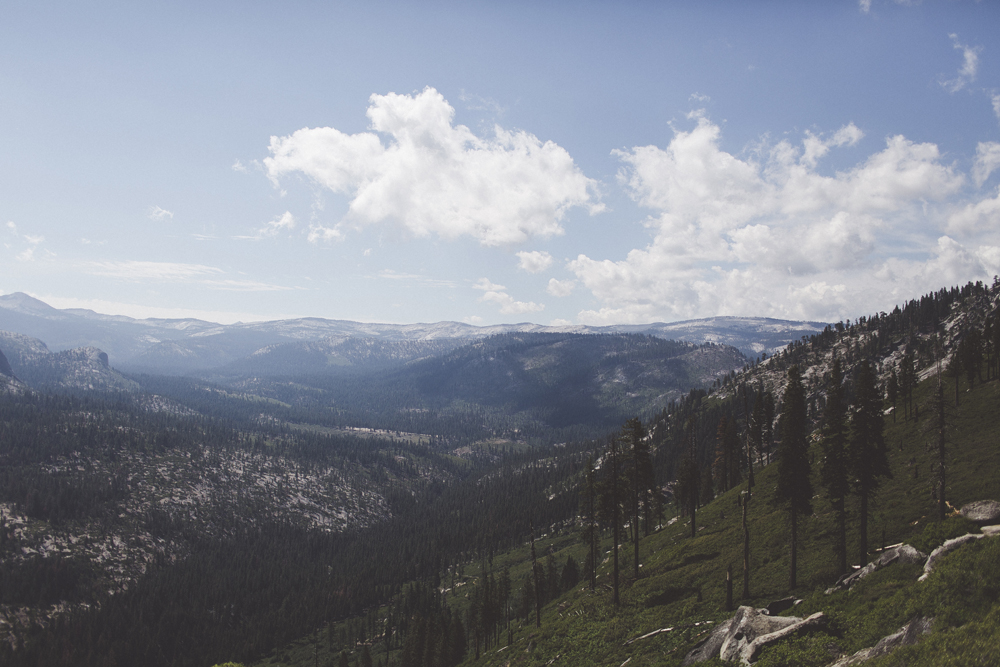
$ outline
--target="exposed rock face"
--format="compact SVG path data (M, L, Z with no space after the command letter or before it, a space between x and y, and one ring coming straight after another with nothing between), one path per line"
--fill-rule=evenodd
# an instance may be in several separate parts
M928 558L924 566L924 573L917 581L923 581L929 576L938 560L951 551L967 543L983 538L984 534L966 534L966 535L947 540L939 547L934 550Z
M905 625L896 633L887 636L880 640L875 646L860 650L851 656L841 659L830 667L848 667L886 654L899 647L915 644L921 636L930 632L934 618L918 618Z
M964 505L960 510L961 515L967 519L982 525L990 525L1000 523L1000 501L992 500L981 500Z
M14 377L13 371L5 355L0 350L0 374L9 377Z
M765 646L790 637L803 631L824 626L827 619L823 613L819 612L807 618L771 616L764 610L758 610L748 606L741 606L732 619L717 626L710 636L686 655L681 665L688 666L715 657L728 661L740 661L747 666L756 659Z
M842 576L833 587L827 589L825 593L830 594L839 590L849 589L857 582L884 567L893 563L918 563L925 562L928 556L909 545L904 544L891 549L887 549L876 559L864 567L852 573Z

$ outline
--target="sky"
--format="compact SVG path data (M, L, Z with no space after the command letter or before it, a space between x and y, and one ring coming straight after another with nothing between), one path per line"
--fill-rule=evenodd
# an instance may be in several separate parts
M25 292L55 306L139 317L194 317L222 323L304 317L399 323L424 322L593 324L666 322L723 315L835 321L877 313L936 289L1000 275L1000 3L981 0L766 2L232 2L64 3L0 2L0 293Z

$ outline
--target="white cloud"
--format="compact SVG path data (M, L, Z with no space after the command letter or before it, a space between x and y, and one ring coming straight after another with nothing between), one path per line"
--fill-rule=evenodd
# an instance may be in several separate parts
M689 100L703 104L711 101L710 96L702 94L695 92L690 95Z
M294 217L290 212L287 211L283 214L275 218L268 222L262 227L257 229L253 235L246 235L234 236L233 239L246 240L254 240L256 241L277 236L280 232L285 230L290 231L296 227L296 221Z
M518 268L531 273L539 273L549 268L552 264L554 260L550 253L543 251L523 251L515 253L519 259Z
M871 0L859 0L859 7L862 12L866 14L870 12L871 6Z
M231 166L231 170L243 173L248 173L246 166L237 158Z
M550 321L549 326L571 326L573 323L569 320L557 318Z
M564 280L562 281L551 277L547 286L546 291L551 295L558 297L562 297L569 296L575 287L576 283L572 280Z
M321 241L337 241L344 238L344 234L337 228L331 228L316 224L310 224L309 231L307 238L308 242L313 244L317 244Z
M540 311L544 309L544 304L538 304L534 302L523 302L517 301L506 293L506 287L493 283L486 278L482 278L473 285L474 289L482 290L486 292L479 298L479 302L487 302L499 305L501 314L520 314Z
M6 224L7 228L16 236L18 235L17 229L17 225L12 221L8 221Z
M473 288L486 291L504 291L507 289L505 286L493 283L486 278L482 278L473 285Z
M998 121L1000 121L1000 94L993 94L991 97L992 106L994 111L994 113L997 117Z
M21 252L16 255L17 260L24 262L34 261L34 255L35 247L30 247L25 249Z
M948 219L948 232L968 234L984 230L995 230L1000 229L1000 188L998 188L997 197L984 199L974 203L970 203L951 214Z
M972 172L973 178L977 186L981 186L989 177L992 172L1000 167L1000 143L992 142L980 142L977 147L977 154Z
M151 205L147 210L147 214L150 219L157 221L162 221L170 219L173 219L174 215L172 211L167 210L155 205Z
M940 83L944 88L953 93L962 89L974 81L977 75L979 54L981 47L972 47L959 43L957 34L952 33L948 35L952 39L954 49L962 52L963 58L963 62L955 79L943 80Z
M824 139L807 131L806 137L803 141L803 152L800 162L811 167L815 167L818 161L828 153L831 147L854 146L864 136L863 132L852 123L839 129L830 139Z
M470 235L486 246L519 243L533 237L547 237L563 233L561 222L568 210L579 205L595 213L603 208L596 200L595 182L581 174L566 149L523 131L508 131L496 125L492 138L478 138L465 126L453 124L454 110L439 92L429 87L414 95L372 95L367 113L374 131L350 135L333 128L304 128L287 137L271 137L270 156L263 161L269 176L276 183L284 175L300 172L327 189L350 196L349 215L360 223L376 223L388 220L400 222L415 236L437 235L448 238Z
M830 176L819 173L816 166L832 149L857 144L864 134L852 123L829 135L807 133L799 147L787 140L754 152L759 158L739 158L720 149L720 128L698 113L693 130L677 131L665 150L652 145L616 152L623 164L618 177L639 203L653 211L645 223L654 234L648 246L631 250L623 260L595 259L581 254L567 266L601 303L600 308L580 312L580 320L594 324L682 319L727 314L826 319L889 306L920 289L938 289L942 277L925 270L935 262L968 279L985 279L986 264L975 244L966 247L962 262L943 263L942 257L955 255L953 246L938 243L954 205L950 201L962 192L967 180L952 164L942 162L937 145L913 143L902 136L888 137L884 148L851 168Z
M455 287L456 285L453 281L445 279L435 278L420 274L409 274L399 273L389 269L383 269L378 275L379 278L407 282L414 282L429 285L448 287ZM496 286L501 290L506 289L501 286Z
M223 270L206 265L163 262L135 261L106 261L86 263L83 268L93 275L111 277L132 280L139 280L146 279L173 282L189 280L206 276L221 275Z

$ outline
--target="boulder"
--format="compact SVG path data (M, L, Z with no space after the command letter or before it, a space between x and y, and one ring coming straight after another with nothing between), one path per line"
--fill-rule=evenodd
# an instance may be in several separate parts
M1000 525L993 525L989 526L984 526L980 529L985 536L990 537L1000 536Z
M771 602L766 606L766 610L769 615L776 615L781 613L802 602L803 601L792 596Z
M924 581L933 570L936 563L942 557L951 551L967 543L983 538L984 534L966 534L966 535L947 540L939 547L935 549L927 559L924 565L924 574L919 577L918 581Z
M980 500L964 505L960 510L961 515L967 519L981 525L990 525L1000 523L1000 501L992 500Z
M915 644L922 635L930 632L934 618L918 618L905 625L897 632L881 639L875 646L863 649L834 663L831 667L849 667L886 654L899 647Z
M878 570L893 563L918 563L925 562L928 556L909 545L903 544L896 547L884 550L877 558L859 570L842 576L833 587L826 590L827 595L843 589L850 589L854 584Z
M828 619L823 612L818 612L798 622L768 634L757 637L742 649L740 655L742 664L747 665L755 661L766 646L792 637L802 633L827 626Z
M822 626L826 623L826 616L820 612L805 619L794 617L770 616L766 610L760 610L747 606L741 606L733 617L717 626L710 635L687 654L682 662L685 667L716 657L729 661L741 661L745 666L754 661L765 646L792 636L802 631Z

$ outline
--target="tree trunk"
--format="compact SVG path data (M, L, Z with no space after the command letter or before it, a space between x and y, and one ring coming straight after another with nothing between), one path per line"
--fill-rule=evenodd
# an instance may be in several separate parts
M742 518L744 537L743 581L743 591L742 596L744 600L750 599L750 589L749 585L750 579L750 535L748 521L748 507L751 497L749 490L742 500Z
M841 495L838 500L838 542L839 568L840 574L846 574L848 570L847 541L846 501L846 497Z
M791 553L790 576L790 589L794 590L797 585L796 573L797 565L797 511L794 505L791 506Z
M541 593L539 588L538 575L538 568L534 543L534 538L533 521L530 525L532 566L532 570L535 598L536 622L536 627L541 627L541 619L540 615L541 603ZM477 660L478 658L478 642L477 644Z
M860 490L859 494L860 500L860 542L859 549L860 553L859 564L863 568L868 562L868 498L869 492L867 487L863 486Z

